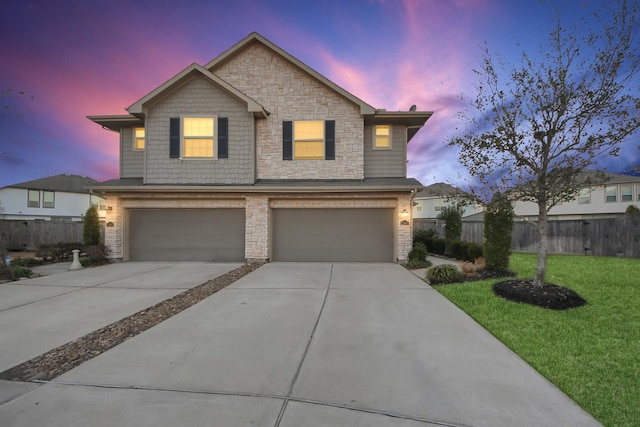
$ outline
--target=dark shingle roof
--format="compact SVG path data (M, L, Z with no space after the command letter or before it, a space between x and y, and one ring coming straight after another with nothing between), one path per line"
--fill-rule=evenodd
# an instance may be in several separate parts
M415 196L415 198L426 197L433 197L446 196L463 193L461 190L449 184L443 183L436 183L426 187Z
M6 186L5 188L20 188L38 190L56 191L74 193L89 193L89 190L84 187L94 185L98 183L98 181L85 176L66 174L61 174L53 176L15 184Z

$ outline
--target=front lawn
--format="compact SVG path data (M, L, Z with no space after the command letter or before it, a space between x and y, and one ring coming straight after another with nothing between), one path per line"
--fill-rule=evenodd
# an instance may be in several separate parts
M573 310L555 311L508 301L495 296L492 291L492 285L501 279L440 286L435 288L467 313L508 346L606 426L637 426L640 413L640 260L619 258L549 255L546 282L571 288L588 301L585 306ZM521 277L533 277L537 257L532 254L512 254L510 268Z

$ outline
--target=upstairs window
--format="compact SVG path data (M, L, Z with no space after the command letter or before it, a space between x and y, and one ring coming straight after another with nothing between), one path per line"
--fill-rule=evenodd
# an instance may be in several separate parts
M37 208L41 207L40 206L40 191L38 190L28 190L28 207Z
M283 160L335 160L335 120L300 120L298 121L283 121Z
M391 125L375 125L374 130L374 144L373 149L392 149L391 140Z
M620 186L620 197L622 202L631 201L633 201L633 184L624 184Z
M590 204L590 196L591 192L589 188L585 188L580 191L578 198L578 204Z
M606 199L605 199L607 203L616 202L617 202L617 186L606 186L605 189L605 195Z
M54 208L55 206L55 193L52 191L43 191L43 208Z
M294 135L294 143L293 147L294 153L294 159L324 159L324 121L296 121L293 123Z
M183 117L183 157L188 158L214 158L215 129L214 122L214 117Z
M145 149L145 129L143 128L135 128L134 132L135 132L133 149L136 151L140 151Z

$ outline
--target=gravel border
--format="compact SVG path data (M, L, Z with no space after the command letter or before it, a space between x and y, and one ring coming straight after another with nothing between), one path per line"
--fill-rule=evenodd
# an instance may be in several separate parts
M150 328L175 315L210 296L260 267L264 263L253 263L244 265L227 273L136 313L47 352L12 368L0 373L0 380L19 381L47 381L53 379Z

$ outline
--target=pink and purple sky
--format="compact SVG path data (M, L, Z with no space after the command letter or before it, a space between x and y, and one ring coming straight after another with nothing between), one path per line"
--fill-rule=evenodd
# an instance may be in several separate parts
M408 146L408 176L418 178L425 185L440 181L463 185L464 169L458 164L456 151L445 144L460 125L455 116L463 105L458 96L473 97L473 68L477 68L481 44L486 42L506 60L518 58L517 42L533 52L546 37L551 15L549 6L537 0L334 0L313 1L293 0L138 0L26 0L0 2L0 93L11 88L11 94L0 99L0 187L62 173L85 175L101 181L118 177L118 136L87 120L86 115L127 114L124 109L192 63L205 64L254 30L331 80L373 106L390 110L407 110L415 103L419 110L435 111L433 116ZM637 139L625 145L618 159L604 159L601 166L612 172L623 171L640 158ZM567 0L561 3L573 18L582 14L591 15L599 0Z

